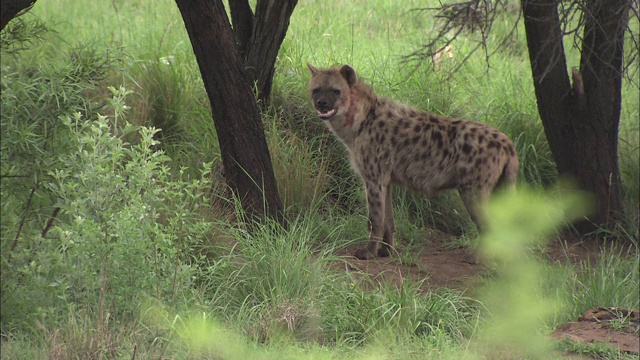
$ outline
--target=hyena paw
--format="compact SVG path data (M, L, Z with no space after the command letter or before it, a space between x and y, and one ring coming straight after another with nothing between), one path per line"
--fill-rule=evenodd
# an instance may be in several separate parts
M392 255L392 248L390 245L386 244L383 244L378 250L377 255L380 257L388 257Z
M374 258L375 258L375 254L371 252L368 248L360 248L362 249L358 249L354 254L355 257L361 260L368 260Z

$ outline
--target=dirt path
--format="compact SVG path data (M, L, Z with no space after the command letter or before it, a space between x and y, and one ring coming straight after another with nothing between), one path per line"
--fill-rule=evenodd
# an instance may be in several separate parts
M639 353L640 338L638 332L640 325L640 311L627 309L598 307L589 310L575 321L562 324L553 332L552 337L561 340L567 340L581 344L597 342L608 343L624 352L635 354Z
M451 248L446 245L452 244L453 236L434 231L430 237L430 243L409 261L398 255L386 258L379 258L372 260L359 260L350 256L357 247L344 249L340 254L345 256L345 262L335 266L340 266L357 278L369 275L375 282L399 285L407 278L417 282L423 281L422 286L425 291L441 287L446 287L473 292L474 285L480 281L485 273L485 267L473 261L473 253L467 248ZM605 319L602 314L607 313L611 315L611 309L600 308L601 318L588 312L575 322L560 325L552 335L557 339L567 339L572 342L585 343L602 342L629 353L638 354L640 346L638 311L624 310L632 315L626 316L632 325L621 329L610 325L617 320L611 317ZM594 263L601 249L597 241L585 241L569 236L562 240L555 241L545 246L542 256L552 261L578 263L585 260Z
M430 238L430 244L418 252L410 262L403 263L402 256L393 256L385 258L378 258L371 260L359 260L348 256L358 247L353 247L345 249L342 255L345 255L349 268L357 278L360 273L369 275L378 282L390 282L397 285L401 284L404 279L409 278L415 281L424 281L422 285L426 290L442 287L449 287L463 290L472 286L484 272L484 267L474 262L472 252L465 248L447 248L447 244L450 244L453 237L443 233L435 233Z
M429 237L430 242L418 251L413 260L408 262L401 256L395 256L370 260L359 260L350 256L356 250L356 246L344 249L340 253L347 262L347 266L357 276L358 271L369 275L380 282L389 282L399 284L403 279L408 278L417 281L425 280L423 286L427 290L442 287L448 287L463 290L471 289L485 272L484 266L475 262L472 251L464 247L452 248L450 245L456 237L442 232L432 231ZM600 250L598 244L594 242L585 242L575 238L568 237L562 241L553 242L545 246L543 256L552 261L577 263L588 260L594 262Z

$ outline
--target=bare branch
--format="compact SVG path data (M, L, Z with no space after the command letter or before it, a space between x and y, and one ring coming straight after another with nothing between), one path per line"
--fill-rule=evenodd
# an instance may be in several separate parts
M629 22L625 31L625 35L632 46L625 46L623 69L623 75L631 84L640 89L640 83L637 74L639 69L637 65L640 52L640 44L637 32L632 29L631 24L633 20L636 24L640 23L640 14L638 11L638 0L634 1L631 1L629 12Z
M49 218L44 228L41 233L41 238L46 238L46 236L48 232L52 226L55 219L56 219L59 212L61 210L60 207L56 207L53 212L51 216Z
M456 72L479 48L483 48L488 69L490 65L489 58L492 53L487 45L487 41L493 24L497 16L502 12L511 10L512 5L506 0L471 0L457 3L445 4L438 7L428 7L415 9L412 11L426 11L435 13L434 17L439 21L438 31L427 43L422 45L411 54L404 56L404 62L415 62L417 68L425 62L431 60L432 65L436 66L434 60L442 49L452 45L461 33L479 34L477 44L454 69L449 72L449 76ZM506 42L516 30L516 23L502 43Z
M37 186L34 184L32 188L23 212L19 226L15 236L8 253L7 258L7 264L9 264L11 260L11 255L16 247L22 231L22 229L26 220L28 212L31 206L32 201L35 191L36 193Z
M480 48L484 49L485 60L489 69L491 56L502 49L509 39L516 33L518 25L522 18L522 11L514 0L468 0L460 2L444 4L436 7L427 7L412 9L412 11L423 11L431 13L438 20L439 24L435 33L426 43L421 45L413 52L403 57L404 62L415 62L415 70L425 62L430 61L433 66L437 65L433 60L443 48L451 46L460 34L479 34L478 44L450 72L449 76L456 71ZM572 46L579 50L582 46L584 26L588 19L593 20L592 8L594 2L590 0L571 0L563 1L557 0L556 4L561 27L562 36L571 36ZM625 32L626 41L632 45L625 48L623 69L623 76L635 86L640 88L636 75L638 71L637 63L640 51L640 40L638 35L632 28L631 24L632 20L637 23L640 19L637 0L631 0L629 8L629 22L626 27ZM489 50L487 43L494 21L503 12L517 13L518 15L508 33L493 50ZM603 2L603 6L608 6Z

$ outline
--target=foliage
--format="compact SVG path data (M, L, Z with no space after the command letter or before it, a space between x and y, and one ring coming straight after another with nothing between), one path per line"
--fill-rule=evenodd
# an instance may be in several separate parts
M89 99L86 92L94 87L95 83L104 77L113 62L105 52L97 51L95 47L80 44L65 49L47 62L38 65L32 64L28 51L13 52L10 56L2 48L2 110L0 148L2 181L0 187L2 202L1 215L2 237L2 327L16 319L26 319L28 314L34 315L37 311L52 312L45 308L53 308L50 303L59 288L54 279L39 275L48 273L50 263L60 261L60 251L48 253L44 250L56 249L47 237L60 209L55 204L57 200L50 187L52 181L51 172L65 167L61 157L75 151L75 138L67 125L61 120L75 113L91 114L98 106ZM28 34L23 38L15 36L23 45L33 32L26 24L21 30ZM34 286L23 293L18 291L17 284L24 281ZM17 45L13 49L22 47Z
M41 21L36 18L30 18L23 16L13 20L2 32L0 36L0 46L3 50L3 52L12 53L16 53L25 48L25 46L35 40L41 39L42 35L50 29Z
M55 200L54 207L61 209L58 222L47 235L28 233L18 234L10 251L3 251L3 269L11 267L13 271L3 271L2 312L3 328L19 325L19 321L36 316L46 324L45 318L63 316L66 308L84 308L97 316L100 324L110 318L130 318L145 297L172 299L190 287L193 260L192 247L202 239L210 225L200 214L205 202L206 182L184 176L172 179L167 157L160 151L154 151L156 130L143 127L138 132L139 142L132 145L122 140L137 129L125 123L120 127L125 110L124 99L129 92L123 89L109 88L113 95L110 105L114 112L112 117L99 115L96 120L86 120L78 112L72 117L58 118L66 132L67 151L59 151L55 165L49 167L47 182L42 185ZM209 172L205 166L203 177ZM3 236L3 245L9 242Z
M275 116L267 130L267 139L270 153L277 155L271 157L279 193L282 199L284 207L299 213L318 207L323 199L323 192L329 181L326 162L318 154L319 150L314 150L294 133L290 131L283 131L278 128Z
M489 218L494 222L488 234L482 238L479 249L480 254L493 266L496 276L480 290L480 298L487 308L489 318L480 332L481 348L489 354L495 354L504 351L534 359L545 359L550 357L550 343L541 333L545 321L557 311L557 307L552 298L542 292L540 282L542 268L531 254L531 248L542 243L548 234L564 222L584 215L585 211L588 207L585 195L575 191L565 190L563 195L553 194L537 194L521 188L517 195L505 194L491 202L487 210Z

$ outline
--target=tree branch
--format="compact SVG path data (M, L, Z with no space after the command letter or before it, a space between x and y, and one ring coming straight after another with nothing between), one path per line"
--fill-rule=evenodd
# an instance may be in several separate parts
M11 246L9 250L9 253L7 257L7 264L10 263L12 253L16 247L23 227L26 220L26 216L29 209L35 192L38 187L34 184L32 187L31 192L28 198L18 229Z
M275 64L279 50L289 25L291 15L297 3L297 0L259 0L256 6L254 26L251 42L245 61L245 70L248 74L248 78L256 82L258 95L258 99L262 105L268 104Z
M476 45L449 73L449 77L453 74L480 48L484 49L487 66L490 64L489 59L491 54L488 47L487 42L494 20L501 10L508 11L509 6L506 1L484 0L471 0L463 2L448 4L444 4L438 7L430 7L414 9L413 11L430 11L435 12L435 17L441 23L435 36L428 42L412 53L404 57L404 61L416 61L416 69L425 61L431 60L432 65L435 65L435 59L440 50L451 45L462 32L479 33L480 37ZM507 36L502 42L506 42L515 31L517 26L517 21Z
M239 54L242 59L246 59L252 36L254 25L254 15L250 6L247 0L229 0L229 4L234 34L236 41Z
M563 42L563 34L556 0L522 0L522 8L530 60L535 91L538 102L538 110L544 126L546 135L553 153L555 161L559 169L572 169L576 163L572 161L571 154L553 150L561 149L568 136L564 131L569 131L570 124L565 124L568 120L567 112L573 101L570 81L566 63ZM552 131L548 129L566 129L562 131ZM560 126L549 126L551 122Z
M41 233L41 237L44 238L45 238L48 232L52 226L54 221L57 217L58 213L59 213L60 209L59 207L56 207L53 212L51 216L49 218L44 228Z

